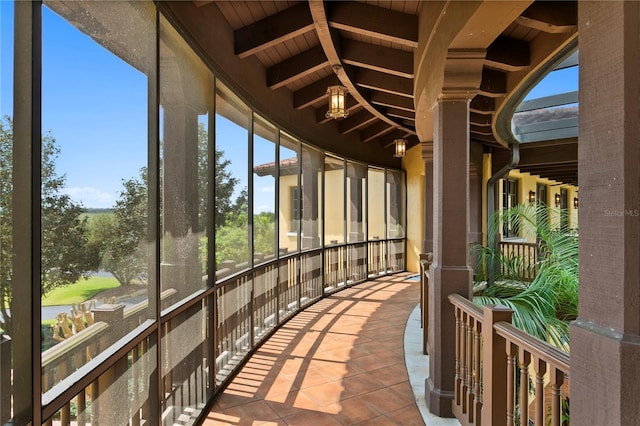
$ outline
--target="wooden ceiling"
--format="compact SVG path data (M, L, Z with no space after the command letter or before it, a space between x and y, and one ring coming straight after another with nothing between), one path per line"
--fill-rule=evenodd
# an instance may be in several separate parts
M326 123L333 119L326 118L328 100L326 90L329 85L341 84L348 88L347 106L350 116L339 121L339 133L355 133L362 143L391 151L395 138L407 138L410 147L419 143L416 133L413 91L414 85L414 53L418 44L418 16L423 2L394 0L334 1L227 1L193 0L197 7L217 7L232 29L235 55L239 58L256 57L266 69L265 86L273 90L288 90L292 92L292 109L314 109L317 123ZM472 99L470 107L470 139L497 151L504 149L497 141L493 124L496 107L514 85L512 81L521 79L532 66L533 46L537 39L577 31L577 1L535 1L496 38L487 50L479 93ZM577 158L568 173L568 181L577 181Z

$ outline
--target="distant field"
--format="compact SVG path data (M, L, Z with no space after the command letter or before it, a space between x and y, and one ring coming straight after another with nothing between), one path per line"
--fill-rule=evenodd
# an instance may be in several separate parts
M55 289L45 296L42 301L42 306L66 305L74 303L80 303L93 297L98 293L106 290L114 288L119 286L119 282L114 277L90 277L88 280L82 279L76 283L71 285Z
M112 215L114 210L110 209L86 209L88 210L80 215L80 219L87 217L90 223L94 217L101 215Z

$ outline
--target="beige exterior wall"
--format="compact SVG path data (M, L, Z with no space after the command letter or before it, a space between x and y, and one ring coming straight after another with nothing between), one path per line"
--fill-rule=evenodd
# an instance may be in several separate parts
M422 251L422 244L424 232L424 162L422 158L421 147L419 144L408 150L402 162L402 167L406 171L407 179L407 217L406 234L407 240L406 269L411 272L420 272L419 255Z
M578 187L571 185L562 184L556 181L543 178L527 173L523 173L516 169L509 172L509 178L518 179L518 200L520 204L529 203L529 191L536 192L537 183L547 185L547 200L541 200L551 207L550 215L551 225L553 227L559 226L560 220L560 215L555 206L555 197L560 194L561 189L566 189L568 193L567 198L567 205L569 228L578 229L578 210L574 206L574 197L578 198ZM521 237L528 242L535 242L535 235L526 235L521 232ZM498 201L501 210L504 204L501 196ZM502 193L502 179L499 183L500 193Z
M291 218L291 188L298 186L298 179L297 175L280 176L279 195L279 248L287 248L291 252L295 252L297 249L297 232L291 232L290 226Z
M331 170L325 172L325 229L325 245L330 245L333 240L339 243L345 242L344 235L344 170Z
M368 203L368 239L371 240L375 237L382 239L386 238L384 226L384 199L385 175L383 171L377 172L379 171L371 172L371 169L368 174L368 193L367 197Z

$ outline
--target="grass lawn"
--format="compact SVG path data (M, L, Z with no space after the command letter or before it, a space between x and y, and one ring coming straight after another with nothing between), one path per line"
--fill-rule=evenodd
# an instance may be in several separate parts
M114 288L119 286L119 282L114 277L89 277L87 280L83 279L74 284L58 288L53 290L42 299L42 306L66 305L74 303L80 303L88 299L90 299L98 293L106 290Z

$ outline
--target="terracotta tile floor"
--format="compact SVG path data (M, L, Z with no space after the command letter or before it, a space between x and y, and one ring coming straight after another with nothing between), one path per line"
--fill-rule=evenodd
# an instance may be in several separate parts
M220 425L424 425L423 420L414 399L405 365L403 343L405 327L409 315L419 301L419 282L405 279L411 275L406 273L385 277L344 290L316 303L294 317L272 336L251 358L229 386L217 399L203 425Z

